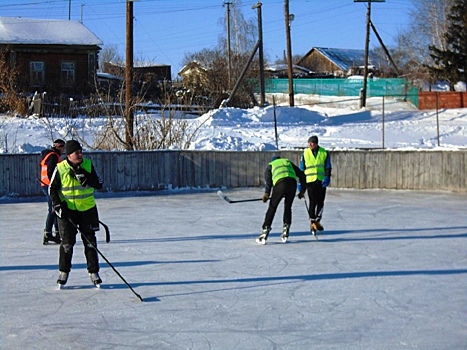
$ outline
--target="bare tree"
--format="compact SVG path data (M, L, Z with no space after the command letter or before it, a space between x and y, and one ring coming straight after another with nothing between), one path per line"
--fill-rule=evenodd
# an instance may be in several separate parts
M199 103L203 98L217 108L229 94L230 85L228 74L229 69L227 35L220 35L217 47L213 49L204 49L198 52L186 54L182 63L186 65L197 63L197 72L188 74L183 79L183 84L186 90L194 94ZM230 16L231 39L232 75L235 79L240 77L257 43L257 27L254 20L246 20L241 10L243 3L239 0L234 0L229 3L231 7ZM254 93L259 73L259 63L257 59L252 62L245 78L233 99L229 102L231 106L248 107L256 104ZM227 18L220 18L219 22L226 29Z
M17 86L19 75L19 70L10 59L10 50L0 51L0 111L7 112L13 114L18 113L21 115L27 115L27 108L26 99L21 97L18 93Z
M409 78L413 80L432 81L431 76L426 66L430 66L433 62L429 52L429 46L434 45L441 48L447 47L445 36L448 26L448 13L453 0L413 0L414 8L410 14L412 20L408 29L400 33L397 37L397 47L393 52L393 58L396 62L400 70Z

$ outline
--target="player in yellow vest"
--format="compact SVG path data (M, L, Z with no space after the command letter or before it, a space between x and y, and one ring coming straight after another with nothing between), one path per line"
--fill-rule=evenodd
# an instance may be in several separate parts
M320 222L322 217L326 192L326 188L330 185L331 169L332 171L330 155L326 150L318 145L318 136L311 136L308 140L308 147L302 154L300 162L300 169L304 171L306 178L306 186L309 202L308 212L310 220L310 228L313 234L324 229Z
M277 208L283 197L284 198L283 229L281 239L284 243L288 240L290 226L292 221L292 206L297 188L297 177L302 185L303 191L298 195L301 199L305 191L305 177L302 171L288 159L274 156L265 171L265 191L263 197L263 203L270 199L269 204L262 227L262 231L260 235L255 241L259 244L265 244L268 237ZM272 191L272 196L270 197Z
M95 231L99 230L99 218L93 190L102 188L102 181L90 159L83 158L82 148L78 141L71 140L66 142L65 149L67 158L58 164L52 176L49 192L58 220L61 238L61 243L59 251L59 268L60 272L57 283L60 287L66 284L72 264L73 248L76 243L77 225L83 237L84 252L87 263L87 267L92 283L99 287L102 282L98 273L99 269L98 253L93 246L97 246Z

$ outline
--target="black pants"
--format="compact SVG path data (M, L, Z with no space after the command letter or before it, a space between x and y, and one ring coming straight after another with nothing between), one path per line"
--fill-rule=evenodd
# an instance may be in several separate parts
M81 232L81 237L84 247L84 252L87 263L87 269L89 273L99 272L99 267L98 254L96 250L87 240L88 240L97 247L97 242L95 233L99 228L99 221L97 207L95 207L83 212L72 210L68 210L64 219L59 218L58 221L60 230L61 242L59 253L59 270L63 272L70 272L72 265L73 248L76 243L76 238L78 231L74 225L68 220L71 219L76 226L78 226Z
M59 231L57 219L56 215L54 209L53 211L52 201L48 193L48 186L41 186L41 188L46 197L47 197L48 209L45 225L45 231L49 233L53 233L52 232L53 227L55 227L55 232Z
M317 180L311 183L307 183L307 190L309 201L309 218L313 221L320 221L322 217L323 210L326 193L326 188L322 188L322 181Z
M277 183L273 188L271 197L269 203L268 209L266 213L264 222L262 228L271 227L277 208L282 199L285 198L284 207L283 220L283 224L291 225L292 217L292 206L296 191L297 183L295 179L291 178L284 178Z

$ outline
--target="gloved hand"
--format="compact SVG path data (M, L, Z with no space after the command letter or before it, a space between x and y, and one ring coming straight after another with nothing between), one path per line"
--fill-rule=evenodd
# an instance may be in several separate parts
M66 219L67 217L68 211L68 207L66 203L67 202L60 202L62 203L53 206L54 211L57 217L62 219Z
M268 193L264 193L263 197L262 195L262 200L264 203L268 201L269 199L270 198Z
M330 178L327 176L325 176L322 182L322 187L325 188L329 186L330 184Z
M82 168L78 166L76 169L73 169L72 167L72 175L75 179L79 181L83 187L86 186L87 182L87 174L89 174L87 171Z
M304 193L305 195L306 190L300 190L299 194L298 195L299 200L300 199L304 198Z

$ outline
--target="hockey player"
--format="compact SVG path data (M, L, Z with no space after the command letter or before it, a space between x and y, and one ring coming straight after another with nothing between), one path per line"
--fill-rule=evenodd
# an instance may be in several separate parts
M41 168L41 176L40 180L42 192L46 195L48 204L48 209L43 236L43 245L47 245L50 241L55 243L60 244L60 238L57 220L48 191L51 177L56 166L61 160L61 156L64 152L65 145L65 141L61 139L56 139L53 143L52 147L44 150L41 153L41 160L40 164ZM55 228L55 234L52 236L52 229Z
M256 240L257 244L265 244L268 237L277 208L282 199L285 198L283 218L283 229L281 239L285 244L288 238L292 217L292 206L297 188L297 176L302 186L303 191L299 193L299 198L303 198L306 183L304 173L294 164L289 159L274 156L265 171L265 191L262 199L264 203L270 200L269 204L262 227L262 232ZM272 189L272 196L270 196Z
M99 273L98 254L96 250L97 243L95 233L99 228L99 218L93 190L102 188L102 181L95 169L90 159L83 158L82 147L78 141L71 140L66 142L65 149L67 158L57 165L52 177L49 191L58 220L62 240L59 251L59 268L60 272L57 282L59 288L67 283L68 275L71 269L72 264L73 248L76 242L77 226L82 236L88 272L92 282L98 287L102 282Z
M315 236L316 232L325 230L320 221L321 221L323 212L326 190L330 183L331 171L332 169L330 155L326 150L318 145L318 136L311 136L308 140L308 147L302 154L300 162L300 169L304 171L306 178L306 187L308 194L309 202L308 212L310 220L310 229Z

